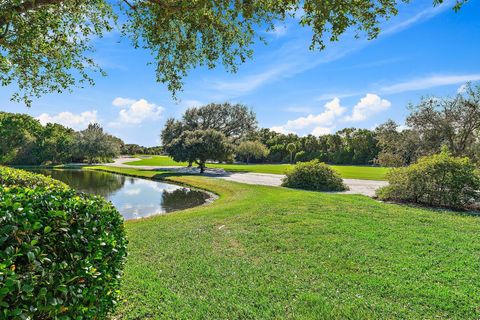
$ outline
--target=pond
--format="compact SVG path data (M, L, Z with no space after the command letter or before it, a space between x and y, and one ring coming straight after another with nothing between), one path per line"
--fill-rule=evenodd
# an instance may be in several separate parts
M201 205L207 202L211 196L205 192L171 184L162 182L131 177L106 172L72 169L30 169L29 171L43 174L64 182L73 188L79 191L103 196L113 204L123 216L126 220L133 219L185 209Z

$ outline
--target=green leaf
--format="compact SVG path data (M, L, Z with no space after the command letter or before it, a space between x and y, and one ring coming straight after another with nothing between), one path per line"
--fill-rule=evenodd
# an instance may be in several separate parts
M35 260L35 254L31 251L27 253L28 260L31 262Z

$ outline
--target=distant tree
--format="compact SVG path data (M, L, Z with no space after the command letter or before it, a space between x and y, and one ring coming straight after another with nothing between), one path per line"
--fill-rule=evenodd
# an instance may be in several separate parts
M55 123L48 123L43 127L38 120L26 114L17 114L4 112L0 112L0 164L30 164L53 163L57 164L64 163L74 160L79 162L88 159L90 163L94 158L101 160L110 159L119 155L120 150L124 145L123 140L108 134L104 133L102 128L98 124L90 125L87 129L80 132L76 132L72 129Z
M160 155L164 152L162 147L160 146L155 146L153 147L146 147L144 151L144 154L151 155Z
M183 133L188 131L184 126L183 122L171 118L167 120L165 126L161 133L161 138L164 151L169 155L176 161L185 161L189 163L188 165L190 168L195 160L189 156L187 150L185 149L184 138L185 136L181 137Z
M410 105L411 112L406 121L407 129L399 130L399 125L391 120L376 128L376 137L380 151L375 162L387 166L403 166L413 163L420 157L439 153L446 146L453 156L467 156L474 160L479 160L478 153L480 142L480 86L473 87L467 83L464 91L453 98L440 98L436 97L424 98L416 105Z
M369 40L377 37L383 20L397 14L398 0L360 0L343 3L335 1L313 0L293 0L289 1L269 0L244 1L216 0L209 1L103 0L78 1L68 0L2 0L0 4L0 81L1 85L18 84L18 90L13 94L13 99L30 103L31 98L51 92L63 92L76 85L93 84L91 71L103 71L88 54L93 50L91 38L99 39L119 24L122 34L130 39L134 47L141 47L151 52L155 62L156 81L167 84L169 90L176 92L182 88L182 80L190 70L198 66L213 68L222 63L229 71L235 72L240 64L253 56L252 45L266 31L274 29L275 25L295 15L300 25L312 29L311 49L323 49L328 41L336 41L347 31L353 29L357 36L365 35ZM457 0L455 6L457 10L466 0ZM444 0L431 0L435 6Z
M77 143L77 146L79 154L87 159L88 163L93 163L94 160L104 160L116 157L120 154L121 140L104 132L102 127L98 123L88 124L88 127L84 130L79 132Z
M251 158L255 158L257 159L265 157L268 155L269 151L265 145L258 141L243 141L236 149L236 155L241 158L245 159L247 164L249 164Z
M290 163L293 163L293 154L295 153L296 149L296 145L293 143L288 143L286 149L287 147L287 151L290 153Z
M168 119L161 133L161 138L165 153L177 159L182 159L188 162L190 167L195 160L194 156L189 158L185 148L179 147L184 145L180 138L184 132L188 132L213 130L222 133L229 141L233 143L250 134L256 129L257 124L256 115L245 106L238 104L233 105L228 103L222 104L209 104L204 106L187 109L181 120Z
M228 138L235 141L246 136L255 130L257 125L256 115L244 105L238 104L231 104L229 103L217 104L213 103L200 107L189 108L184 114L182 120L183 130L187 130L191 131L212 129L223 133Z
M137 144L126 144L122 146L121 150L121 154L127 155L144 154L145 154L146 148Z
M75 144L75 132L73 129L67 128L59 124L48 123L43 129L38 146L37 144L38 154L41 162L49 162L57 164L65 163L72 160L72 153L74 152Z
M413 130L417 132L420 139L420 151L421 155L428 155L440 152L442 145L447 146L454 156L465 156L474 157L476 146L480 140L480 86L471 87L471 84L466 84L464 92L458 94L453 98L442 98L434 97L422 99L419 104L410 106L411 112L405 123Z
M377 145L380 150L374 162L382 166L397 167L407 165L414 162L418 157L418 150L419 138L417 132L410 129L399 130L399 125L392 120L388 120L387 122L379 126L375 130L375 134L377 141Z
M161 137L162 144L165 146L170 144L173 140L177 138L181 135L183 131L187 131L189 130L185 130L182 122L177 120L173 118L169 118L166 122L164 128L161 133L160 137Z
M36 157L35 149L40 135L41 135L43 129L39 121L28 115L3 112L0 112L0 163L9 164L36 164L38 160Z
M233 153L233 147L223 133L210 129L206 130L184 131L180 136L172 141L168 148L169 153L175 161L189 161L197 163L202 174L205 169L207 160L224 161Z
M374 132L370 130L364 129L355 129L351 136L351 140L350 143L353 151L353 155L351 161L352 164L371 164L374 160L378 154L379 150Z

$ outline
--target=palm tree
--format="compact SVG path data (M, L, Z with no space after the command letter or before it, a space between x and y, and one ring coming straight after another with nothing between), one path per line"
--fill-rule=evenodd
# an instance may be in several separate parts
M293 143L288 143L286 149L287 147L287 149L290 153L290 163L293 163L293 153L294 153L296 149L296 145Z

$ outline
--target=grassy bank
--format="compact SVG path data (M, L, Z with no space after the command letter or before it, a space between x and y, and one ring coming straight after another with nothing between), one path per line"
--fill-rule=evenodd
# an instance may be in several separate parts
M364 196L328 194L241 184L196 176L171 176L167 173L108 167L100 169L139 176L163 178L207 189L221 195L213 204L175 213L126 223L129 240L129 256L122 287L124 299L115 317L123 319L343 319L443 318L472 319L479 317L480 294L479 251L480 218L377 202Z
M365 166L331 166L340 173L343 178L374 180L385 180L385 175L389 168ZM237 172L254 172L261 173L284 174L287 169L292 166L289 164L252 164L248 165L242 164L209 164L206 166L213 168L223 168L228 171ZM148 166L186 166L187 163L174 162L169 156L152 156L151 158L147 158L137 161L128 162L129 165Z

